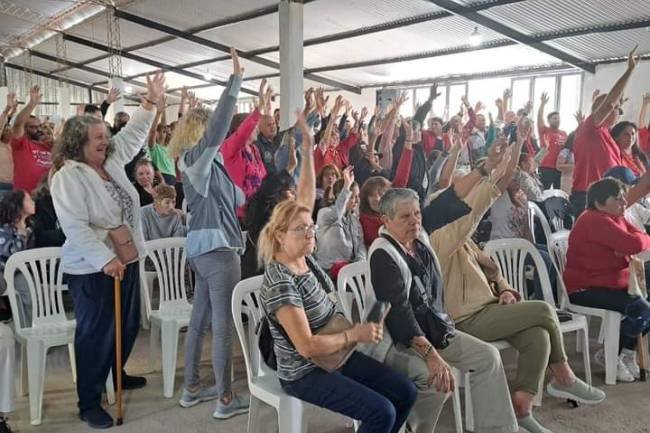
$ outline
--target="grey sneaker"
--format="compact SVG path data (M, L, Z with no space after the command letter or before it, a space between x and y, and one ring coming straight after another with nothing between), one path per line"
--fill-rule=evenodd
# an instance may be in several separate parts
M573 384L567 386L560 384L553 379L547 386L547 392L553 397L573 400L583 404L597 404L602 402L606 396L602 390L591 386L581 380L576 378Z
M250 397L247 393L243 395L233 395L231 402L226 406L220 399L217 403L216 409L213 414L213 417L217 419L228 419L237 415L245 413L249 411Z
M542 426L531 414L527 416L522 418L517 419L518 424L522 431L526 433L553 433L552 431Z
M192 407L200 403L216 399L219 396L216 385L208 388L202 388L193 393L184 388L182 395L179 401L180 406L184 408Z
M622 349L621 353L619 357L625 366L635 379L640 379L640 368L636 360L637 356L636 351L627 349Z

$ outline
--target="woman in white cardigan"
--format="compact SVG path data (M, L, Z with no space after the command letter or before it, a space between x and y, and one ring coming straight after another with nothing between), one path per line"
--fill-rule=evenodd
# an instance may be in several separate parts
M74 117L67 121L59 138L53 156L52 198L59 221L67 239L63 247L63 270L68 276L67 282L74 301L76 322L75 343L79 416L93 428L107 428L113 425L112 417L100 406L102 390L110 369L114 367L115 354L114 343L113 280L118 277L122 281L123 343L122 358L125 363L135 341L138 329L140 305L138 259L123 264L117 257L108 235L110 229L123 225L127 225L141 258L145 253L138 194L126 175L124 166L133 159L145 143L154 118L156 103L164 92L164 76L158 72L152 79L147 78L147 94L142 99L142 104L124 128L112 138L103 121L87 115ZM145 378L129 376L123 373L122 382L124 389L140 388L146 384Z

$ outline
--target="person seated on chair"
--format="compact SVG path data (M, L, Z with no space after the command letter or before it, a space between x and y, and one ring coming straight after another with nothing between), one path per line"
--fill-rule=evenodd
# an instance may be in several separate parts
M143 234L146 241L163 238L176 237L182 237L186 235L187 230L184 221L184 216L181 210L175 209L176 197L176 191L174 187L164 184L160 184L154 188L154 203L141 208L141 213Z
M516 177L521 188L525 194L528 200L535 201L541 201L542 199L543 185L537 174L537 164L533 155L523 152L519 159L519 168L516 174Z
M326 293L334 291L333 283L311 257L314 251L316 228L311 218L315 192L309 197L298 197L296 201L286 200L276 206L270 220L261 233L258 248L261 260L266 266L260 297L263 309L270 318L269 322L277 361L277 374L283 390L293 397L361 421L359 432L397 433L404 423L416 399L416 388L410 380L374 359L355 350L340 369L330 373L313 363L311 358L335 353L353 343L378 343L382 338L382 325L373 323L358 324L343 332L320 336L314 332L325 325L337 314L335 305ZM303 151L303 158L312 159L311 150Z
M635 317L650 313L650 305L640 296L628 292L630 275L629 268L631 256L650 249L650 236L639 230L624 217L627 206L650 191L650 172L646 172L635 186L628 191L622 182L613 178L606 178L592 184L587 193L587 210L578 218L569 238L566 266L563 277L571 303L582 306L616 311L624 315L631 315L635 309ZM640 375L639 367L636 362L636 336L631 334L626 326L622 325L619 346L619 357L617 367L617 380L624 382L631 382ZM603 359L602 354L598 354L597 359Z
M346 264L366 259L367 253L363 237L363 233L358 214L359 192L359 186L354 181L353 166L348 166L343 171L343 178L336 181L333 186L333 191L336 196L336 201L332 205L322 209L318 212L317 223L317 230L318 248L316 252L316 258L320 266L324 268L332 278L336 279L339 270Z
M445 307L455 322L457 329L484 341L491 342L505 340L519 351L517 377L512 388L512 401L519 425L532 433L550 433L532 417L532 402L543 381L546 370L549 366L553 377L547 389L550 395L560 398L568 398L587 404L597 404L605 398L604 392L591 387L576 377L567 362L559 320L554 307L543 301L521 301L521 296L510 287L491 258L480 250L471 237L484 214L512 181L521 149L531 129L525 118L518 125L517 142L512 149L490 148L490 157L496 160L503 158L494 172L480 182L464 200L472 210L469 214L433 232L430 237L431 244L440 261L444 282Z
M28 220L35 212L34 202L28 193L22 190L16 190L5 195L0 202L0 293L5 292L5 283L4 272L7 261L11 255L29 248L33 247L33 238L32 231L28 224ZM22 327L30 327L32 322L32 301L27 280L18 269L14 276L14 288L20 300L19 311L14 311L13 315L20 315Z
M518 432L517 423L509 397L506 378L498 351L491 345L455 329L453 321L443 307L443 288L445 284L437 256L431 247L422 226L423 222L417 194L409 189L391 189L384 194L379 205L383 223L379 236L373 243L369 251L372 286L377 299L392 304L386 320L387 331L382 343L371 351L372 355L413 380L418 390L418 399L407 422L411 432L430 433L434 430L444 402L456 386L454 374L450 365L459 369L464 373L471 371L471 379L475 424L475 432Z
M15 365L15 340L11 327L4 323L0 323L0 433L13 433L7 421L7 414L15 411L15 404L14 395L15 389L14 384L16 376Z
M645 196L636 202L631 204L625 211L625 216L626 220L635 226L639 231L646 232L646 227L650 225L650 209L648 201ZM637 184L639 179L630 168L623 166L618 166L612 168L605 173L604 178L611 177L619 180L629 188Z

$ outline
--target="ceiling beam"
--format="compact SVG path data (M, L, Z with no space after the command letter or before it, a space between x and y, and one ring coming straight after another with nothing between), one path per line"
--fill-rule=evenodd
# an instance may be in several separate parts
M157 69L176 73L208 83L215 85L226 86L227 84L225 81L217 79L206 79L201 75L170 65L130 53L122 52L120 56L152 66ZM110 52L110 48L102 44L66 33L64 33L63 36L64 40L106 52ZM242 87L241 92L256 96L257 96L257 91L256 91Z
M201 25L187 29L186 32L193 34L226 26L272 14L277 12L279 8L279 3L245 12ZM122 52L129 52L157 45L177 39L173 36L164 36L154 40L131 46L122 48ZM91 63L105 59L110 56L105 54L86 60L82 64ZM71 68L59 68L52 72L60 72ZM310 3L317 0L304 0L303 4Z
M454 15L445 11L437 11L410 17L403 18L360 28L326 35L308 39L303 42L303 47L311 46L338 41L404 27L450 17ZM468 6L469 9L477 11L484 10L494 7L521 2L525 0L493 0L491 1L479 1ZM177 65L177 67L186 68L190 68L226 60L230 58L229 56L221 56ZM279 51L279 46L276 45L248 51L246 52L251 55L261 55ZM127 78L139 78L143 74L136 74ZM138 49L148 47L144 43L143 46ZM273 77L278 76L274 73Z
M120 9L115 9L115 16L121 19L177 37L218 51L229 53L230 47L226 45L192 34L183 31L160 23L141 16L135 15ZM335 87L355 93L360 94L361 90L357 87L350 84L319 76L315 74L305 73L303 77L330 86ZM280 69L279 63L264 58L256 55L252 55L245 51L237 50L240 57L261 65L278 70Z
M68 84L84 88L103 93L108 93L108 89L91 85L78 81L55 75L47 72L32 68L31 69L24 66L19 65L11 63L5 63L4 66L10 68L40 76L46 78L64 82L68 83Z
M595 66L590 63L549 45L536 41L529 36L501 23L459 4L451 0L425 0L454 14L465 18L475 23L501 34L506 37L519 43L536 49L546 54L559 59L566 63L570 64L591 73L595 73Z

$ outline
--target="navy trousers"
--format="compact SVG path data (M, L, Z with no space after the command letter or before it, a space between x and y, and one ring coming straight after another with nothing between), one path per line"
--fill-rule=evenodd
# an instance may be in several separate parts
M115 375L115 333L114 310L114 279L101 272L92 274L67 276L68 285L73 299L76 322L75 343L77 378L78 405L80 412L100 406L102 394L110 368ZM132 349L139 329L140 313L140 284L138 262L127 266L121 286L122 290L122 362L125 364Z

